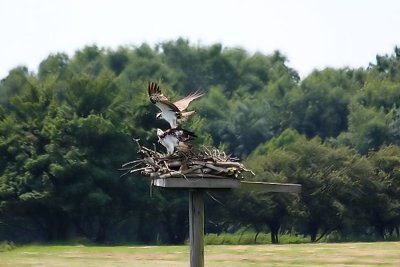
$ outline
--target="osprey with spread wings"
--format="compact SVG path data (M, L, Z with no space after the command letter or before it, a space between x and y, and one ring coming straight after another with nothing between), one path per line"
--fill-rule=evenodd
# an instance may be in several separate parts
M188 106L192 101L204 95L204 94L198 91L193 92L187 96L182 99L175 102L169 101L162 93L158 84L151 82L148 86L148 92L151 102L157 106L161 111L161 112L156 115L156 119L163 119L167 121L170 125L172 129L176 128L179 124L183 122L190 116L195 112L193 111L183 112Z

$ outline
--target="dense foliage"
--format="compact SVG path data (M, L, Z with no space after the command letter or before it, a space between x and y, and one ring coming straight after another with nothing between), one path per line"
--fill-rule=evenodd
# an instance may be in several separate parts
M199 135L197 143L213 144L242 159L257 175L247 179L300 183L304 186L300 195L282 194L226 194L212 193L206 204L206 231L212 233L229 232L250 228L257 232L271 232L271 241L278 243L280 232L309 235L313 242L332 233L344 237L376 236L383 238L399 234L400 214L400 49L396 47L392 55L379 56L365 69L333 69L315 70L301 81L296 71L288 66L286 58L277 51L271 55L251 54L241 49L224 47L220 44L204 47L192 46L187 40L179 39L151 47L146 44L136 47L121 47L113 51L89 45L70 57L65 54L53 54L41 62L37 74L24 67L14 68L0 83L0 240L12 240L21 242L67 240L73 238L82 238L97 242L182 243L187 237L187 197L185 192L154 190L149 197L149 180L138 174L120 178L117 169L123 163L136 158L136 148L132 138L138 138L151 147L156 140L155 127L168 128L167 122L154 120L156 109L148 100L146 89L147 81L157 81L173 97L182 96L197 88L205 91L207 95L192 105L199 115L190 120L187 127Z

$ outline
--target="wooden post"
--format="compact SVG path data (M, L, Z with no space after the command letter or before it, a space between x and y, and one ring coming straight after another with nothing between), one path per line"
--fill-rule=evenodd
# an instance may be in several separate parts
M189 192L189 228L190 250L190 267L204 267L204 197L202 189L190 189Z

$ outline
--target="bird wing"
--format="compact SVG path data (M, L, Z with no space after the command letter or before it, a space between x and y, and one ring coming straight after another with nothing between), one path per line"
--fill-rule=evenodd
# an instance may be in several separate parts
M162 100L158 100L160 101L156 101L155 104L161 111L162 113L167 112L173 111L174 112L180 112L180 110L172 103L168 101Z
M197 91L191 93L187 96L182 99L175 102L173 104L181 111L185 110L192 101L204 95L205 94L201 92L197 90Z
M162 93L158 84L153 82L150 82L148 86L148 94L150 98L150 101L154 104L159 101L168 101L168 100Z
M150 99L150 101L154 104L163 112L173 111L178 112L180 111L178 107L177 107L164 96L161 91L159 85L153 82L150 82L148 86L148 92Z

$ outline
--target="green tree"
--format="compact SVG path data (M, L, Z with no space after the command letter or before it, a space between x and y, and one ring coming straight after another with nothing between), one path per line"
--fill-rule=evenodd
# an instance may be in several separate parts
M379 150L373 153L369 158L372 163L376 177L379 182L380 186L378 193L380 202L379 209L376 210L373 219L373 224L376 228L380 236L384 238L387 235L392 234L394 230L399 237L400 217L400 181L399 176L400 172L400 160L399 156L400 148L394 145L390 145Z
M346 69L338 70L328 68L322 71L315 71L303 80L299 88L295 88L288 96L290 100L289 108L291 116L291 126L308 137L319 136L324 139L328 137L335 137L343 131L347 129L348 124L347 120L348 112L348 106L353 92L358 89L358 85L354 83L352 78L354 71Z
M370 108L364 107L356 103L349 105L350 113L348 118L349 122L348 132L342 132L338 138L339 142L355 148L362 154L366 154L370 150L378 150L381 146L390 142L390 131L389 127L391 116L385 113L382 109Z

